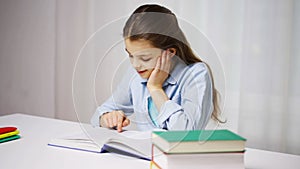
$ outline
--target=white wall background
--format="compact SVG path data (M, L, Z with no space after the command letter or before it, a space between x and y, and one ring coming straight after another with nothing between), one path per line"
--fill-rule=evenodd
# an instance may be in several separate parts
M18 0L9 1L1 0L0 3L0 110L1 114L6 114L14 112L24 112L37 115L52 117L55 115L55 58L55 40L56 36L55 31L55 4L51 1L16 1Z
M169 8L177 15L192 45L199 55L207 61L212 61L213 69L225 104L222 116L229 121L222 127L229 128L240 133L248 139L247 146L257 148L296 154L300 154L299 112L300 106L300 91L298 85L300 81L299 33L300 27L300 1L294 0L191 0L187 1L173 0L164 1L116 0L101 1L97 0L82 1L78 0L12 0L8 1L0 0L0 115L17 112L77 121L87 122L97 106L107 98L121 75L128 65L125 55L121 36L123 23L135 8L144 3L159 3ZM210 56L216 56L215 51L220 58L220 63L215 63ZM204 44L205 37L213 44ZM225 84L221 81L225 73Z

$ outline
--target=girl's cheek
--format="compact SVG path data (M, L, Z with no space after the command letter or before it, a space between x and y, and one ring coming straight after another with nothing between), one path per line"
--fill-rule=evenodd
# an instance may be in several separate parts
M144 67L147 69L153 69L155 66L156 65L152 63L154 62L150 63L144 63Z
M154 69L156 67L157 59L153 59L149 61L144 63L144 64L146 68L147 69Z

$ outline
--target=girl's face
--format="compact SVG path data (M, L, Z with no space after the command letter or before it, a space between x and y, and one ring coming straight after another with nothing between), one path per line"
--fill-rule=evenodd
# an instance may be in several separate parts
M156 65L157 60L162 54L162 49L157 48L153 47L149 41L141 39L132 41L128 39L125 39L125 43L126 49L125 49L129 55L130 61L132 65L136 70L137 72L142 78L147 79L149 78Z

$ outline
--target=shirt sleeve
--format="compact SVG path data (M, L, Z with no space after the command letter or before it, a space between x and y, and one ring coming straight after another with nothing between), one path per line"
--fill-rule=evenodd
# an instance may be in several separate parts
M190 130L203 129L207 124L211 116L213 109L212 92L213 94L212 80L208 69L205 64L194 64L183 76L181 83L182 87L180 87L180 101L179 103L173 100L169 100L162 105L159 116L157 120L161 128L165 128L169 130Z
M132 77L130 79L128 74L129 73L127 73L120 84L119 84L117 88L110 97L110 98L105 101L101 106L97 107L97 108L90 121L92 125L92 126L97 127L95 126L100 126L100 117L105 113L117 110L121 110L126 114L124 115L128 116L133 113L133 107L132 103L131 90L130 85Z

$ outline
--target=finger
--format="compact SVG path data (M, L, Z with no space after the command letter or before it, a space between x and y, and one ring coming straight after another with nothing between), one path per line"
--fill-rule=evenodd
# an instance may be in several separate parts
M122 130L123 125L121 124L123 124L124 116L123 116L119 114L118 117L117 128L118 132L121 132Z
M168 53L166 57L166 60L165 69L167 73L171 73L169 72L171 67L171 62L172 54L169 50Z
M105 127L106 126L104 118L104 115L102 115L102 117L101 115L99 119L100 127Z
M116 119L115 115L116 117L116 112L114 111L108 114L108 116L109 128L112 128L116 126Z
M160 70L161 64L161 60L162 56L160 56L159 58L158 56L157 62L155 68L155 69Z
M167 51L164 51L162 56L161 57L161 67L159 68L162 68L165 64L165 60L167 53Z
M108 120L106 116L104 116L100 119L102 119L102 124L103 122L102 126L107 128L108 126Z
M130 120L127 118L126 117L122 124L123 127L128 126L130 124Z
M161 61L161 68L160 68L163 72L168 73L169 73L170 62L169 55L170 53L167 49L162 56Z
M110 127L114 127L117 126L118 115L119 114L115 112L113 113L112 114L112 118L111 116L112 122L112 126Z
M108 115L107 119L108 123L107 127L108 125L108 128L112 128L113 126L113 120L111 115Z
M169 49L167 55L166 60L169 64L172 57L173 54Z

